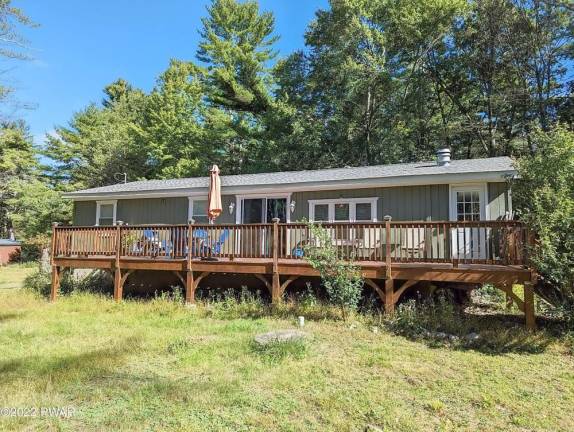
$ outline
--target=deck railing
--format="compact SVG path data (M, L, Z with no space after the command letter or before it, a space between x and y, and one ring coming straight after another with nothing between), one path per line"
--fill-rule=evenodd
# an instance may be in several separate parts
M293 260L302 259L308 254L310 247L320 246L309 226L303 223L272 223L268 224L198 225L157 225L78 227L55 227L53 241L54 257L122 256L127 257L178 259L195 258L199 259L228 258L260 258ZM518 221L450 221L420 222L386 221L387 222L325 223L321 225L329 234L330 240L340 258L364 261L403 263L426 262L430 263L526 265L529 235L525 226Z

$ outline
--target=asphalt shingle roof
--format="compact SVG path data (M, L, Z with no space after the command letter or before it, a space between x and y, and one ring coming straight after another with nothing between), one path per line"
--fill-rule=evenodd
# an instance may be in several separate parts
M434 161L395 164L360 167L354 167L314 170L300 171L288 171L280 172L221 176L221 184L223 188L233 186L284 185L364 179L390 178L410 176L452 174L503 172L514 172L512 159L508 157L496 157L477 159L454 160L447 166L440 166ZM208 188L209 177L202 177L161 180L147 180L124 183L82 190L66 194L71 197L84 195L129 192L164 191L171 191L179 189Z

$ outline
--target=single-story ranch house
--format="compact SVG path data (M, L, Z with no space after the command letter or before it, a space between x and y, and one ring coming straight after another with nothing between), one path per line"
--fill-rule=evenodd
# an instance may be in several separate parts
M512 201L507 179L517 174L509 157L434 162L421 162L361 167L221 176L223 212L215 224L232 224L270 223L275 216L283 222L314 221L349 222L382 221L387 214L397 221L455 221L502 220L512 214ZM138 181L82 190L67 194L74 202L73 225L112 225L119 221L129 225L142 224L185 224L192 219L197 223L207 223L207 193L209 180L207 176L196 178Z
M424 284L450 284L462 289L471 289L485 282L497 286L525 312L529 326L534 326L532 286L535 276L528 264L527 247L532 238L523 224L512 217L512 198L509 179L516 175L512 160L506 157L451 161L450 151L442 149L437 156L437 161L361 167L220 176L222 212L213 224L209 224L207 214L208 177L137 181L71 192L65 196L74 201L73 226L54 226L52 247L53 269L52 298L56 299L61 270L71 268L101 268L114 274L114 297L120 301L125 280L134 272L155 270L168 271L176 276L186 291L186 301L192 304L198 283L212 274L240 274L259 279L269 289L273 303L279 301L286 288L297 278L318 276L318 272L305 258L311 249L322 244L307 222L319 223L327 232L338 256L343 260L352 259L360 266L367 285L375 289L389 312L406 289ZM511 291L514 283L525 285L524 301Z

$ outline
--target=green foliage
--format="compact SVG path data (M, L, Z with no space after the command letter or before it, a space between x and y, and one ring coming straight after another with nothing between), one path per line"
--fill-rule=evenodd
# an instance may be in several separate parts
M38 26L24 13L23 10L13 5L12 0L0 0L0 58L2 58L4 64L12 60L29 60L30 58L28 47L28 41L22 36L21 31L24 28L33 28ZM0 103L5 104L9 103L11 97L14 92L14 88L5 81L0 86ZM3 121L9 116L0 115ZM6 73L7 69L5 66L1 72Z
M205 146L205 131L200 124L205 107L201 104L204 96L203 77L205 73L191 63L176 60L172 60L169 67L160 77L155 88L147 99L143 120L135 129L139 138L148 150L148 158L146 162L149 166L151 176L159 178L176 178L204 174L205 167L213 160L216 149L215 145L210 148Z
M513 183L513 197L521 211L521 217L536 234L536 241L530 257L535 267L543 279L538 291L542 296L555 305L565 304L571 307L574 305L574 132L559 127L549 132L537 131L531 140L537 151L535 155L520 159L516 165L520 178Z
M115 173L126 173L128 180L134 180L147 175L150 169L148 162L148 148L139 139L139 135L135 133L138 124L142 121L146 100L146 96L140 91L126 86L123 93L118 90L122 88L122 80L107 87L110 98L103 108L92 105L75 114L68 127L57 127L55 134L47 135L47 147L43 153L53 161L48 168L51 177L60 188L73 189L94 187L116 183Z
M319 271L322 282L325 287L330 301L341 308L344 320L348 314L347 310L356 310L360 299L361 292L363 285L363 280L360 268L351 260L342 260L338 255L337 247L333 243L330 231L324 228L320 225L311 224L309 224L311 238L305 246L305 258L313 268Z
M10 210L9 216L15 229L26 239L32 239L42 235L47 236L51 231L51 224L56 221L61 222L66 222L70 220L71 216L71 202L62 198L61 193L40 180L35 179L28 181L19 181L11 183L11 189L14 196L7 200Z
M0 238L6 236L8 230L12 225L9 215L13 210L7 201L15 196L13 188L17 182L27 181L37 175L38 163L35 156L35 150L32 144L32 139L25 125L19 121L15 123L7 123L0 126Z
M271 104L269 90L270 78L265 64L277 56L272 47L278 38L273 36L274 26L274 16L268 12L260 13L258 3L254 1L240 2L233 0L215 0L208 10L208 17L202 19L203 24L202 37L197 56L199 60L208 65L209 96L213 104L244 112L260 113L268 109Z
M113 291L113 282L109 274L99 270L95 270L86 275L79 277L68 271L62 272L60 283L59 295L68 295L74 292L104 293L109 294ZM24 280L23 284L24 288L44 297L49 297L51 289L51 273L38 269L27 276Z

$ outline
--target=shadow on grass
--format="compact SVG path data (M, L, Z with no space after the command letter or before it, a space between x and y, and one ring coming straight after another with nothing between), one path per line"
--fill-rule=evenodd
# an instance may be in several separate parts
M8 321L11 320L15 319L20 318L24 315L23 313L5 312L0 312L0 322Z
M128 354L133 353L140 348L140 340L136 337L130 337L116 343L110 347L93 350L76 354L64 355L28 356L10 360L0 361L0 384L7 384L25 377L37 381L53 380L60 383L72 380L80 380L103 374L116 368Z
M549 345L557 341L556 337L543 328L537 331L529 331L525 328L523 316L498 312L486 314L478 314L453 310L419 310L406 307L386 322L386 326L391 332L425 344L432 348L450 348L458 350L474 350L485 354L496 355L511 353L522 354L536 354L544 352Z

